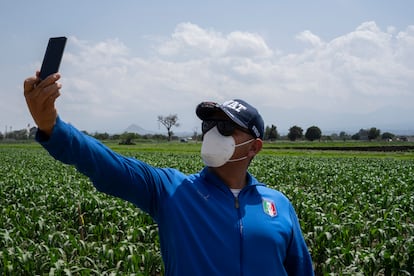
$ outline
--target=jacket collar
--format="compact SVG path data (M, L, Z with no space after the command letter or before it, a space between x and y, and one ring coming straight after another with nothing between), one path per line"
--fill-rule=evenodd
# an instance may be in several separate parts
M202 178L208 183L210 183L218 187L218 188L228 190L229 188L220 178L207 167L204 167L202 171L200 173L201 178ZM254 177L248 172L246 172L247 182L246 181L247 185L242 189L249 187L260 185L261 186L265 186L265 184L261 183Z

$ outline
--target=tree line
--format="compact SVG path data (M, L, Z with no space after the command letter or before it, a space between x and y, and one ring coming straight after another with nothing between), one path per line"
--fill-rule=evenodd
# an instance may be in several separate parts
M333 134L329 136L324 136L325 140L367 140L372 141L380 138L384 140L392 140L397 136L392 133L388 132L381 133L380 129L374 128L376 127L372 127L368 129L361 129L353 135L348 135L345 131L341 131L338 136L338 134ZM295 125L290 128L286 138L291 141L299 140L304 138L309 141L320 140L322 139L322 132L319 127L315 126L308 127L304 135L302 127ZM179 126L177 114L171 114L167 116L158 115L158 122L162 124L166 128L168 135L168 141L171 141L173 134L172 128ZM281 139L276 126L272 124L271 126L266 126L264 136L264 140L268 140L272 141L276 140ZM192 139L201 140L202 137L195 132Z
M295 125L290 128L287 135L285 137L281 137L275 125L270 126L266 126L265 131L264 140L271 140L271 141L283 139L293 141L305 139L309 141L322 140L344 140L342 141L351 140L365 140L369 141L381 139L384 140L393 140L397 137L395 134L388 132L381 133L381 130L373 127L366 129L360 129L356 134L351 135L342 130L339 134L334 133L328 136L323 136L321 129L317 126L311 126L306 129L305 134L303 129L299 126Z
M381 130L374 127L367 129L361 129L355 134L351 135L343 131L329 135L322 135L322 132L318 126L311 126L304 131L302 128L296 125L291 127L286 135L281 135L274 124L265 128L264 141L288 140L292 141L303 140L313 141L328 140L358 140L369 141L381 139L390 141L399 138L392 133L388 132L381 133ZM169 141L174 140L178 140L181 138L174 135L171 126L168 130L167 135L161 134L149 134L141 135L137 133L126 132L119 134L110 134L106 132L101 132L89 133L86 131L83 132L99 140L114 140L119 141L120 144L134 144L134 141L143 140ZM10 131L5 133L0 133L0 140L33 140L35 137L36 127L31 127L33 128ZM185 140L189 138L195 141L201 141L203 136L195 131L191 137L185 137ZM401 140L405 140L402 136Z
M397 138L395 134L388 132L381 133L381 130L374 127L366 129L361 129L356 133L351 135L342 130L339 134L334 133L328 136L327 135L323 136L320 128L314 125L307 128L305 132L300 126L295 125L290 128L288 134L285 136L280 135L276 126L273 124L265 128L264 140L268 141L283 140L297 141L305 139L309 141L322 140L365 140L369 141L381 139L386 140L393 140ZM135 133L130 133L126 132L119 134L111 135L107 133L89 133L85 131L83 132L100 140L119 140L121 144L133 144L135 140L166 140L168 141L180 139L174 135L173 128L180 126L177 114L171 114L167 116L158 115L157 119L158 123L164 126L167 131L167 135L159 134L150 134L142 135ZM34 139L36 128L29 125L26 129L6 131L4 134L0 132L0 140L10 139L15 140L23 140ZM194 131L191 139L198 141L202 141L202 135ZM186 142L187 137L181 140Z

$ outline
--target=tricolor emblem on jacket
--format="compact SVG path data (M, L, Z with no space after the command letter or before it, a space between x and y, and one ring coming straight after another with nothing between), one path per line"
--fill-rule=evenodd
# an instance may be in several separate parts
M277 211L275 203L271 200L264 198L262 198L262 204L264 212L270 216L273 217L277 216Z

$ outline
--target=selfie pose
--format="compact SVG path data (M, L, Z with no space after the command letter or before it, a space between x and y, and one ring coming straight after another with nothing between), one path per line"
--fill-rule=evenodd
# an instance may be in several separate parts
M206 166L198 173L188 176L173 168L156 168L136 159L122 156L91 137L84 134L58 116L54 103L60 94L59 73L53 74L41 81L37 72L36 76L26 79L24 83L24 93L28 107L38 128L36 139L54 158L64 163L73 165L82 173L89 177L96 189L107 194L127 200L149 214L158 224L161 249L166 275L313 275L312 261L300 228L296 213L289 200L280 192L267 187L256 179L247 171L251 161L261 151L264 132L264 123L262 117L254 107L242 100L230 100L222 104L203 102L196 107L196 115L201 119L203 138L201 157Z

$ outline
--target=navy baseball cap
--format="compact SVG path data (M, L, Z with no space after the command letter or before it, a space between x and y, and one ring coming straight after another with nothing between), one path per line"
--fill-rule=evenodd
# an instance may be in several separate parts
M261 116L255 108L246 102L240 99L236 99L227 101L222 104L220 104L213 102L203 102L198 105L196 109L196 114L202 121L207 120L212 118L217 111L221 111L225 113L232 121L241 127L249 130L249 131L254 137L263 139L264 135L264 122Z

